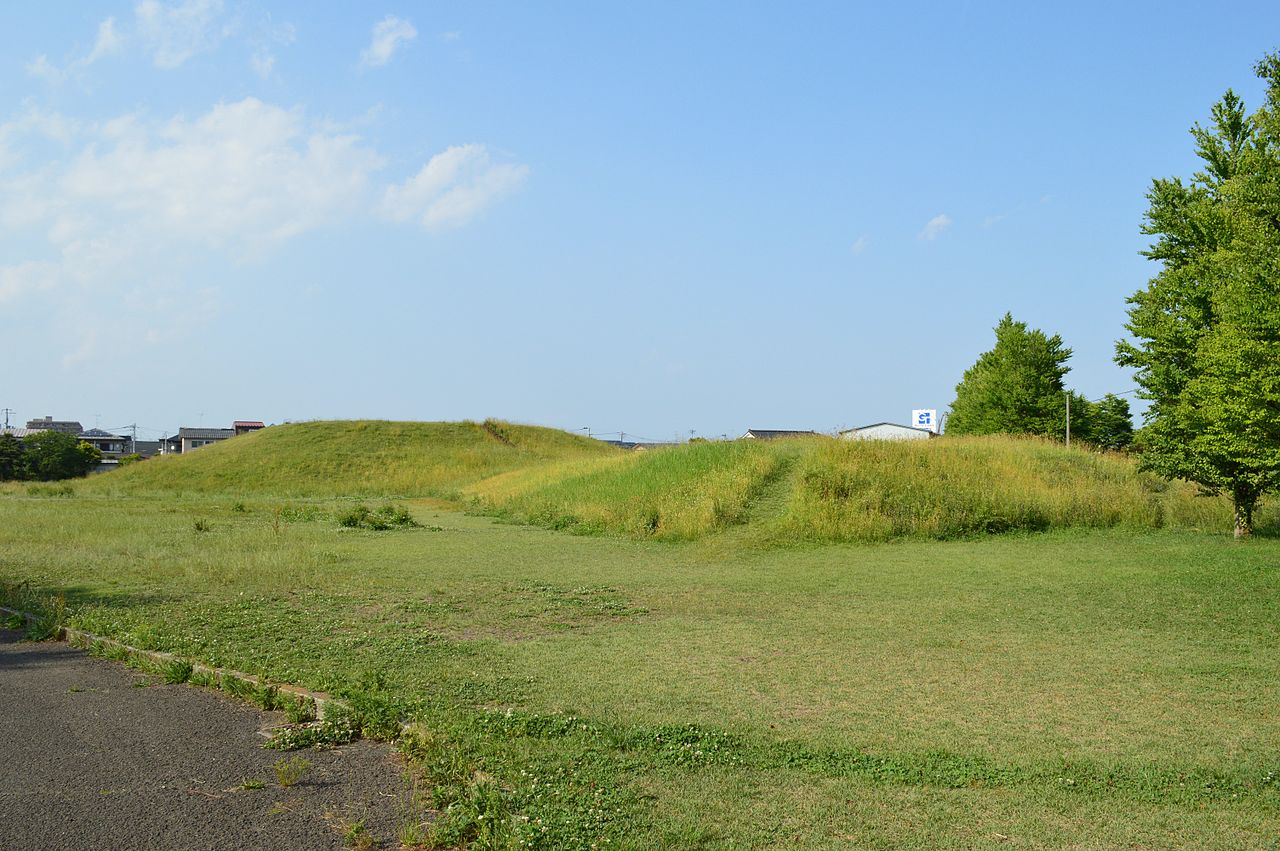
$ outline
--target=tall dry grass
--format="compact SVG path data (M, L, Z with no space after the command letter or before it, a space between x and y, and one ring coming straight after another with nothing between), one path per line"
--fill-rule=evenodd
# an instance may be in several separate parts
M994 436L902 442L870 441L833 441L820 444L799 464L788 509L774 531L778 541L880 541L903 537L946 539L978 534L1074 527L1154 529L1167 525L1221 527L1230 514L1224 500L1199 497L1191 486L1167 482L1139 471L1131 458L1064 446L1037 439Z

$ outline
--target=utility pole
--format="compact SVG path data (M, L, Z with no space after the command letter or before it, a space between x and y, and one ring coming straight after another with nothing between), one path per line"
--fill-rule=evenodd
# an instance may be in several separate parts
M5 419L4 427L6 430L10 428L10 423L9 418L11 414L15 414L17 412L13 409L7 407L2 409Z

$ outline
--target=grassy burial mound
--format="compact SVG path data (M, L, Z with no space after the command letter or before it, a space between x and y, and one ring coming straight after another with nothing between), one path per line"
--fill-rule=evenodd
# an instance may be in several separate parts
M424 496L453 497L465 485L528 465L575 459L603 458L623 453L610 445L559 430L487 420L483 422L436 423L373 421L310 422L277 426L214 444L183 455L160 457L91 479L79 487L87 491L217 493L312 497L343 496Z
M615 533L670 540L692 540L748 520L751 506L769 484L779 478L799 448L797 440L780 443L737 441L697 443L612 457L562 462L518 471L478 483L465 491L475 504L506 517L583 534Z
M758 541L773 544L882 541L900 538L949 539L983 534L1076 527L1153 529L1168 526L1226 528L1230 512L1224 501L1197 496L1194 488L1140 473L1132 459L1030 438L986 437L943 439L925 442L842 441L820 438L767 442L702 443L625 456L571 461L524 469L472 485L463 491L484 508L515 519L586 534L611 533L685 541L747 523Z
M1076 527L1149 529L1171 526L1213 529L1229 527L1230 511L1223 500L1196 496L1194 488L1140 473L1131 458L1029 438L995 437L947 438L924 442L841 441L820 437L775 441L701 442L644 452L624 452L606 444L559 430L489 420L483 423L315 422L273 427L177 456L158 458L80 484L83 492L219 494L276 497L437 497L464 503L477 511L578 534L612 534L662 540L694 540L740 526L755 542L769 544L883 541L900 538L946 539L995 533Z

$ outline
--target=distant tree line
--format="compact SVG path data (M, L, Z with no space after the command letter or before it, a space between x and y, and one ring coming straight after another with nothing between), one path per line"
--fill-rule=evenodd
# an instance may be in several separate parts
M20 441L11 433L0 434L0 481L50 481L84 476L95 468L102 458L101 451L69 434L48 430L28 435Z

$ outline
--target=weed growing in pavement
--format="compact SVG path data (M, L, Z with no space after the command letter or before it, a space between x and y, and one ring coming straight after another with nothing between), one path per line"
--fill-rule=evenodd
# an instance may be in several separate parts
M376 841L367 829L364 819L358 819L349 823L344 830L342 838L346 847L364 851L376 847Z
M298 697L291 700L287 699L283 700L283 710L290 724L302 724L316 720L316 703L311 697Z
M312 764L305 758L299 755L294 756L278 760L273 767L277 783L283 788L292 787L300 781Z
M285 751L299 750L305 748L326 748L350 743L359 737L359 729L351 718L332 719L326 718L325 720L300 723L280 727L275 730L264 746L269 749Z
M265 711L273 711L282 707L284 704L277 687L273 685L260 685L253 690L251 701Z
M221 686L222 690L234 697L247 702L253 702L257 692L257 687L254 683L236 676L224 675L221 679Z
M161 674L167 683L174 684L180 684L188 682L192 678L193 668L191 663L181 660L171 660L162 666Z
M241 783L239 788L243 790L257 790L265 788L266 782L258 778L246 778Z

